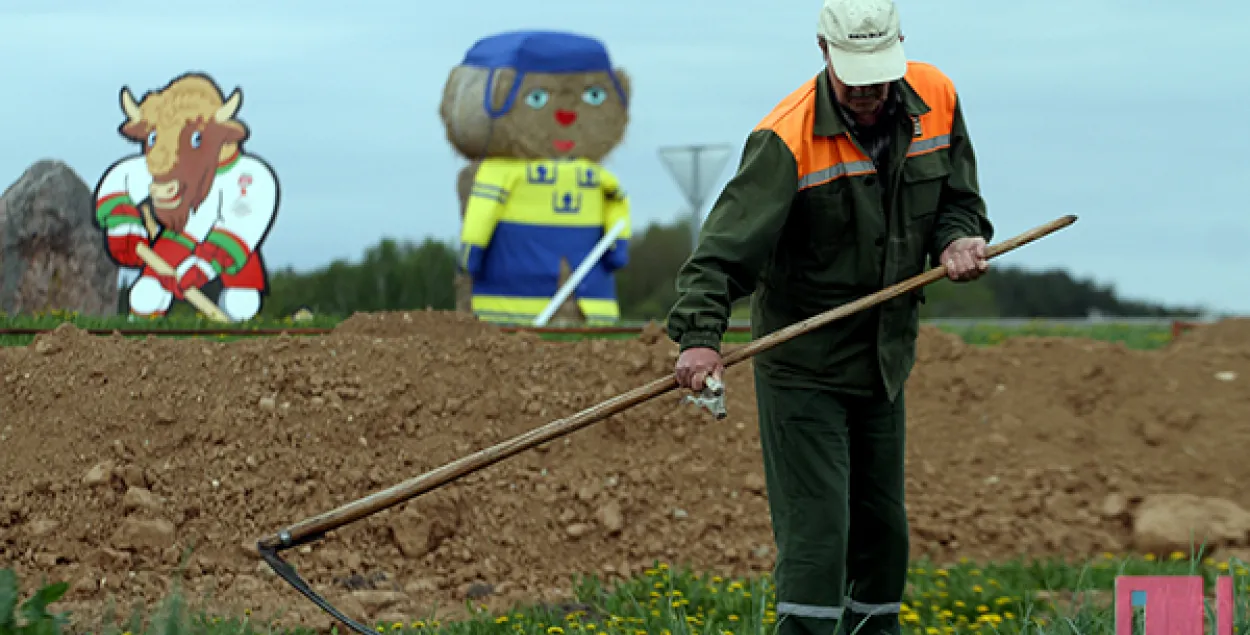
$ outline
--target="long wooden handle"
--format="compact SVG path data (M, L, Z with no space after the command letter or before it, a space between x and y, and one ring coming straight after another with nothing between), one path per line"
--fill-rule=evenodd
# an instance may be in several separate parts
M944 264L923 273L856 300L780 329L731 352L723 357L723 365L727 368L793 338L855 313L946 278L947 272ZM1013 237L1003 242L987 247L987 259L993 258L1032 242L1076 222L1076 215L1067 215Z
M184 294L188 302L213 320L221 322L231 321L227 314L197 288L186 289ZM167 276L176 275L176 270L144 243L139 243L136 248L136 252L152 270L160 275Z
M678 388L675 377L670 374L565 418L557 420L332 510L306 519L259 540L258 547L270 549L285 549L435 489L519 453L576 431ZM946 276L945 266L940 266L888 288L767 335L726 355L723 364L730 366L802 334L863 309L937 281ZM989 247L987 256L992 259L1076 222L1076 216L1069 215L1021 234L1002 243Z

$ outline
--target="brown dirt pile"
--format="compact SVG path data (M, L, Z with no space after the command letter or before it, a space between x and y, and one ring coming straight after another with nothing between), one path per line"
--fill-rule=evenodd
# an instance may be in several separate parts
M552 343L527 334L509 335L457 315L416 312L352 318L328 337L235 341L97 338L65 326L23 348L0 349L0 562L13 562L24 579L68 579L75 603L161 598L188 547L183 588L257 610L294 609L296 619L323 620L319 611L270 574L251 550L257 538L667 374L677 353L655 330L638 340ZM929 328L923 332L918 366L909 385L909 500L915 552L940 558L1092 553L1125 550L1131 535L1123 507L1150 493L1183 492L1250 504L1239 483L1250 482L1244 450L1250 442L1250 332L1209 347L1202 338L1233 327L1191 332L1166 351L1142 352L1084 340L1029 338L981 349ZM667 396L336 532L288 556L317 588L354 615L425 614L433 601L444 606L480 596L488 605L551 596L579 571L613 577L637 572L657 559L731 573L766 570L772 565L772 544L761 470L750 369L738 366L727 373L730 417L720 423Z

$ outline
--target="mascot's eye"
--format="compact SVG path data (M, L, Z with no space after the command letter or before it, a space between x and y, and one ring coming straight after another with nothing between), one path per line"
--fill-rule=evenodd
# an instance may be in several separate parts
M190 143L192 148L200 148L202 141L202 137L201 132L197 131L192 133L190 137Z
M526 95L525 100L527 104L534 109L541 109L549 102L549 95L547 91L543 89L534 89Z
M148 134L147 139L147 143L148 147L154 147L157 135L156 131L153 131Z
M585 102L593 106L598 106L605 102L607 95L606 91L604 89L597 86L593 86L584 90L582 97Z

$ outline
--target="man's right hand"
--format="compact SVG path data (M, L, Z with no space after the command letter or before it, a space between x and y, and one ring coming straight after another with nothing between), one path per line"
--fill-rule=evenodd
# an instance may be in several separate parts
M703 389L705 380L710 376L720 380L724 369L720 355L715 349L703 347L693 347L687 349L680 354L675 367L675 375L679 385L698 392Z

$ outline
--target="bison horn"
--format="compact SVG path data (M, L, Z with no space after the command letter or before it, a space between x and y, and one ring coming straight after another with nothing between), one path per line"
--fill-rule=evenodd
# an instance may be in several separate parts
M214 118L219 123L224 123L233 119L241 105L242 96L240 91L237 87L235 90L223 105L217 111Z
M127 87L123 87L120 94L120 99L123 112L126 114L130 122L139 122L142 118L140 108L136 102L132 94Z

